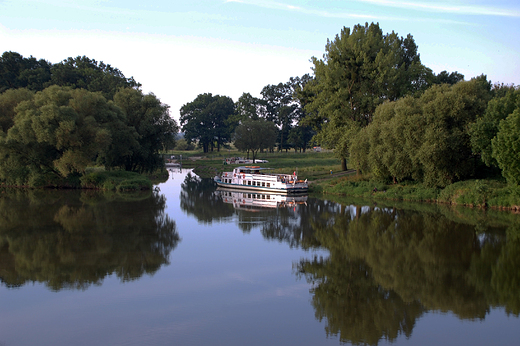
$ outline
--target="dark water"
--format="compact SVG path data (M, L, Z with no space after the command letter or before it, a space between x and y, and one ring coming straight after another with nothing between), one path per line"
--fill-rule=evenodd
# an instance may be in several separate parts
M520 216L509 213L413 204L374 205L365 201L345 200L333 201L304 196L293 199L262 195L216 191L211 180L202 180L186 172L172 172L168 182L159 185L159 191L126 195L73 191L0 191L0 345L330 345L349 344L386 345L518 345L520 338Z

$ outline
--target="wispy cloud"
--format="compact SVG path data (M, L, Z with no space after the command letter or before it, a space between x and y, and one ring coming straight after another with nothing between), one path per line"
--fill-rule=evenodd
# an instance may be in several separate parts
M517 9L509 9L487 6L456 5L444 3L434 3L418 2L402 1L380 0L355 0L355 1L373 4L381 6L399 8L430 12L434 12L449 13L465 15L482 15L491 16L514 17L520 17L520 11Z
M366 14L358 13L336 12L332 12L324 10L312 9L286 4L280 2L265 0L226 0L226 4L232 2L246 4L264 8L273 9L292 11L310 15L314 15L322 17L331 18L342 18L347 19L349 18L378 20L385 19L391 19L383 16L378 16Z
M487 6L454 5L443 3L432 3L404 1L378 0L355 0L353 1L384 7L391 7L426 12L446 13L464 15L475 15L507 17L520 17L520 10L516 9L509 9ZM232 2L246 4L264 8L293 11L316 16L332 18L357 18L376 20L389 19L398 20L403 18L374 15L373 14L345 12L333 12L325 10L306 8L268 0L226 0L227 3Z

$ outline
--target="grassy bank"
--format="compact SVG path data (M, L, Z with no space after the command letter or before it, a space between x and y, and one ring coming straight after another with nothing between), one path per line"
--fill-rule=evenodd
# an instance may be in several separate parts
M340 162L331 152L314 152L309 151L305 153L284 152L259 154L258 158L264 160L268 160L268 163L256 163L257 166L273 168L273 173L293 173L295 170L300 178L312 181L330 177L330 171L339 172L341 167ZM193 168L196 174L203 177L212 177L225 171L230 171L235 167L240 166L245 164L228 165L224 164L225 158L236 157L245 157L244 153L240 153L236 151L205 154L198 152L170 152L177 157L183 154L182 164L183 168Z
M98 189L108 191L119 191L117 192L125 191L146 190L151 189L152 183L150 179L144 176L134 172L120 171L107 171L98 169L88 171L84 176L80 178L81 184L81 188L90 189Z
M366 180L359 176L352 175L319 182L319 189L322 193L367 198L377 200L387 200L429 202L485 208L497 208L520 209L520 187L508 186L505 182L497 180L469 180L458 182L441 189L427 187L419 183L409 182L394 184L387 184Z

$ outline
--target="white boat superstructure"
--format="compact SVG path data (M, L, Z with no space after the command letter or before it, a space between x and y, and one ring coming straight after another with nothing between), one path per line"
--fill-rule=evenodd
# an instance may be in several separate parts
M225 172L220 176L216 176L214 180L220 187L240 189L241 190L248 190L270 192L285 194L292 193L305 193L308 189L308 185L307 181L298 180L296 173L291 174L277 174L269 173L270 168L262 168L258 166L241 166L233 169L233 172Z

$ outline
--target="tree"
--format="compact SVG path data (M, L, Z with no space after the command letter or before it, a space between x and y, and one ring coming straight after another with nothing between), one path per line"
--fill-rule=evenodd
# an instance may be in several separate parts
M280 83L276 85L268 85L263 88L261 92L266 109L265 115L265 119L274 123L279 127L278 138L278 144L279 150L286 149L287 143L287 138L291 129L296 116L295 112L297 107L293 99L293 91L291 85L288 83Z
M235 104L235 113L234 117L237 122L248 119L257 120L265 113L265 108L264 104L261 99L254 97L249 93L243 93Z
M274 145L276 140L276 127L274 124L263 119L257 120L245 120L236 129L234 139L234 144L239 150L246 151L251 151L253 155L253 164L255 161L256 153L260 150L268 148Z
M122 162L118 161L117 158L112 158L113 162L112 165L122 165L127 170L143 172L152 172L163 165L163 159L158 153L166 148L174 146L174 138L179 129L175 120L169 116L169 106L161 103L159 99L153 94L144 94L139 90L131 88L126 88L118 91L114 96L114 103L122 109L126 117L125 124L135 130L137 134L137 143L132 144L128 142L130 153L121 158Z
M310 113L309 123L314 123L318 132L316 140L323 145L335 150L336 155L342 159L342 168L346 170L346 160L351 138L357 132L357 128L363 127L371 122L376 107L385 101L393 101L403 96L424 90L428 83L427 76L431 72L421 64L416 45L411 35L403 38L394 33L384 35L378 24L367 24L357 25L352 29L344 27L334 41L327 41L326 52L322 60L313 57L315 79L307 84L305 88L311 98L305 109Z
M492 141L492 156L497 162L504 176L510 184L516 185L520 185L520 107L514 110L506 119L501 121L499 126L499 130L496 136Z
M34 93L24 87L19 89L10 89L1 94L0 95L0 130L7 133L8 129L12 127L14 123L15 108L20 102L33 99Z
M230 97L217 95L213 96L210 92L204 94L199 94L193 101L183 105L180 111L181 116L180 121L185 138L189 143L197 140L202 147L205 153L213 149L216 142L217 150L220 150L220 146L229 141L231 137L230 128L228 125L228 119L234 112L234 103Z
M490 100L483 116L478 117L475 122L470 126L471 142L473 151L480 156L483 162L489 167L498 167L498 163L493 156L492 139L495 138L499 130L499 124L511 114L516 109L520 109L520 89L512 87L500 87L493 90L497 95L505 94L502 96L496 97Z
M51 70L52 64L44 60L38 60L33 57L25 58L18 53L9 51L11 52L4 52L0 58L0 93L1 93L9 89L26 88L35 91L41 91L46 87L51 78Z
M456 71L454 72L448 73L447 71L443 71L434 77L433 84L446 84L453 85L459 82L464 80L464 75L461 74Z
M383 179L393 178L393 181L407 179L422 180L426 185L442 187L461 179L474 176L479 164L478 158L471 150L469 127L485 109L490 96L490 85L484 75L467 82L461 82L451 86L447 84L437 85L429 89L419 98L408 96L397 101L384 104L378 107L375 113L374 121L355 137L356 144L351 147L350 153L358 167L365 171L369 170L376 176Z
M141 85L132 78L134 77L126 78L120 70L102 62L98 62L85 56L73 58L70 57L57 64L53 65L51 70L52 76L50 84L62 86L69 86L73 88L82 88L94 92L101 92L106 99L111 100L119 88L133 88L138 89Z
M108 103L104 97L99 94L80 89L72 89L53 86L35 94L31 100L21 102L17 107L13 125L0 142L0 178L12 184L39 186L52 185L58 180L79 175L84 172L85 168L96 161L98 157L109 150L112 141L111 133L106 124L117 121L121 122L122 114L121 110L112 103Z

